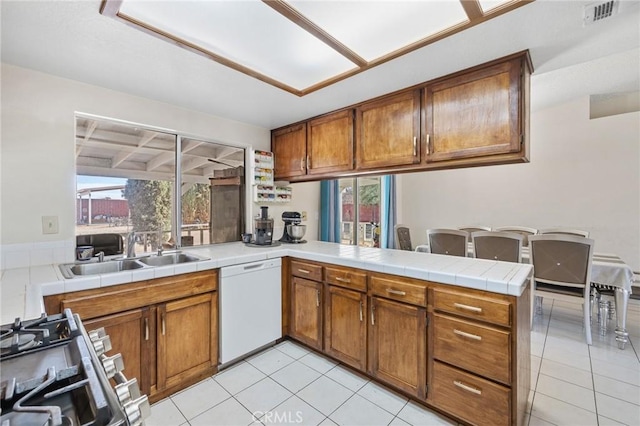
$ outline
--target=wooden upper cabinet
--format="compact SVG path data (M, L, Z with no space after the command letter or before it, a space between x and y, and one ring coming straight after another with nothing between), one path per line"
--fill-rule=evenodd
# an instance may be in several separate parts
M429 84L425 87L423 103L425 112L425 121L423 131L426 148L426 163L520 152L525 138L524 119L523 112L525 108L522 89L525 63L524 55L511 60L457 74L451 77Z
M396 94L366 103L356 108L356 138L357 142L356 155L357 169L369 169L416 164L420 162L420 90L411 90Z
M345 110L311 120L307 123L307 171L309 175L352 170L354 166L353 125L353 110Z
M272 131L272 144L271 148L274 155L275 167L274 174L276 179L284 179L306 175L306 148L307 128L306 123L301 123Z

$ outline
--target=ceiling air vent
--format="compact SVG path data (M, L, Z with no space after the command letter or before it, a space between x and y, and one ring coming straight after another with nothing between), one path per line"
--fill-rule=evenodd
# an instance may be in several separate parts
M589 25L601 21L614 15L618 12L618 8L619 0L611 0L609 1L599 2L590 4L584 7L584 25Z

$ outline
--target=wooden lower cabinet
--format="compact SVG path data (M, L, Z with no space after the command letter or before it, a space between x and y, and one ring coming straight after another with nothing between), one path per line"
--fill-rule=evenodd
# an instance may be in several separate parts
M366 371L367 349L367 331L365 317L367 310L367 298L365 293L330 285L326 285L325 296L324 329L324 352L348 365L363 371Z
M137 378L139 387L142 393L149 395L152 385L155 389L155 350L155 337L151 328L153 324L152 318L155 314L155 308L146 307L84 321L85 329L92 330L103 327L110 338L113 349L107 352L108 357L120 353L123 359L125 367L123 372L127 378Z
M476 375L472 374L440 362L436 361L433 366L432 384L429 392L431 401L433 405L471 424L478 425L509 425L511 418L509 414L511 410L511 391L509 387L500 385Z
M518 297L410 278L297 259L290 259L290 336L385 385L427 406L462 422L475 425L522 425L525 419L530 388L530 293L527 289ZM324 284L324 296L320 293Z
M370 300L369 345L369 359L368 372L377 379L421 399L425 398L426 388L427 341L426 318L426 309L373 296Z
M322 312L323 308L322 283L298 277L293 277L291 283L291 304L290 327L290 335L300 341L318 350L322 350Z
M48 314L58 313L67 307L80 316L87 330L104 327L112 342L110 354L121 353L125 366L124 374L129 378L137 378L141 391L149 396L152 403L217 372L218 359L218 301L217 292L218 278L217 271L205 271L103 288L54 295L45 297L45 305Z
M158 389L172 388L190 377L195 377L208 371L218 361L218 348L217 339L210 337L217 334L217 292L212 292L166 303L157 308L157 341Z

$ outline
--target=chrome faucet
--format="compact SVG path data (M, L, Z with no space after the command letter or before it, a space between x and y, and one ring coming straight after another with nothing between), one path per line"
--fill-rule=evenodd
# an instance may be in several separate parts
M135 257L135 233L136 232L132 231L127 235L127 257L130 258Z
M100 251L94 256L98 257L98 262L100 263L104 262L104 251Z

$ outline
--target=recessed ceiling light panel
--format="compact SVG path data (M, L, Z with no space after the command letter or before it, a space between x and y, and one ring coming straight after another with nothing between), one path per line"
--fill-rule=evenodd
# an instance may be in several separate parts
M443 0L437 1L310 1L294 0L287 2L324 30L369 61L376 59L447 29L468 21L468 18L460 2Z
M130 18L237 63L277 80L281 81L300 90L356 67L353 63L327 45L262 2L252 1L155 1L125 0L120 7L119 14Z

